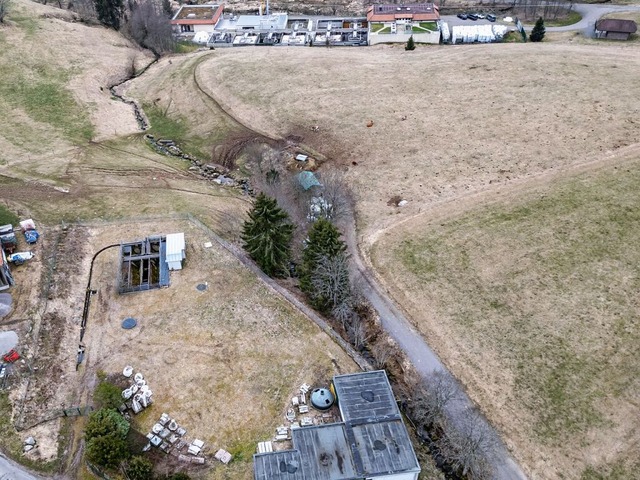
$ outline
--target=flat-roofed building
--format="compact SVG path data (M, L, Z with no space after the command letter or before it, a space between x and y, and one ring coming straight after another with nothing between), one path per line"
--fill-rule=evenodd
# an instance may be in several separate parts
M176 33L189 34L201 32L213 33L216 25L220 19L224 9L224 4L218 5L183 5L176 13L170 22Z
M293 428L291 432L293 450L254 455L254 480L350 480L370 478L390 480L417 480L420 469L407 429L403 422L385 371L377 371L334 376L333 385L343 422L324 425Z

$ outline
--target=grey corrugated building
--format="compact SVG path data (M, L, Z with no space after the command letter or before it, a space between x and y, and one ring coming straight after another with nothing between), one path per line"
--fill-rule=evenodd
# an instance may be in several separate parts
M333 384L343 422L327 425L297 428L292 430L293 450L254 455L254 480L351 480L362 479L417 480L420 469L408 432L403 422L385 371L379 371L334 376Z

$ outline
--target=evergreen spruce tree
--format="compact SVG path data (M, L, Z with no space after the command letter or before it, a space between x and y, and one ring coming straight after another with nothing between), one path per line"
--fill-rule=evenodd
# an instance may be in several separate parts
M327 305L326 299L317 297L314 293L316 289L313 284L313 279L314 273L322 261L332 260L339 255L344 255L346 250L346 245L340 238L341 235L338 229L329 221L321 217L315 222L310 230L306 246L303 253L302 265L300 279L300 287L309 296L314 307L320 310L326 310L334 305Z
M408 40L405 46L405 50L409 51L413 51L416 47L415 48L415 43L413 37L413 35L411 35Z
M267 275L274 277L287 275L288 269L288 264L290 257L290 245L294 228L289 222L288 214L278 207L276 200L261 193L257 197L253 208L249 214L249 220L245 221L241 238L244 242L244 248L251 257Z
M534 26L529 37L531 42L540 42L544 39L546 29L545 29L543 17L539 17Z
M121 18L124 12L124 4L123 0L94 0L95 4L95 7L98 19L103 25L114 28L115 30L119 30Z

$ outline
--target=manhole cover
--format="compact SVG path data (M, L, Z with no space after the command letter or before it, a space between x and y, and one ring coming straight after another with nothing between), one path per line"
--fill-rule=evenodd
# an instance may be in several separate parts
M199 291L205 291L207 289L207 285L201 283L196 286L196 289Z
M137 324L137 323L136 319L135 319L131 317L124 319L122 323L122 328L126 329L130 329L134 328Z

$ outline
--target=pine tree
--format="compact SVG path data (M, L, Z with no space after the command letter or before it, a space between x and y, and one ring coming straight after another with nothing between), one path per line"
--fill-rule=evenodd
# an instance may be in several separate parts
M322 261L330 261L339 255L344 255L346 249L346 245L340 238L341 235L338 229L329 221L321 217L315 222L310 230L306 246L303 253L302 266L300 280L300 286L303 291L308 294L314 307L324 311L334 305L327 305L327 299L315 295L315 288L313 282L314 273Z
M95 7L98 19L105 26L114 28L116 30L120 30L120 21L124 11L124 4L123 0L95 0Z
M543 17L539 17L534 26L529 37L531 42L540 42L544 39L546 29L545 29Z
M254 206L249 215L249 220L245 221L241 238L244 242L244 248L252 258L267 275L274 277L287 275L288 265L290 257L290 245L294 229L293 225L288 222L289 218L286 212L279 208L275 200L261 193L256 199Z
M413 37L413 35L411 35L408 40L406 45L405 46L405 50L409 51L413 51L416 47L415 48L415 43Z

